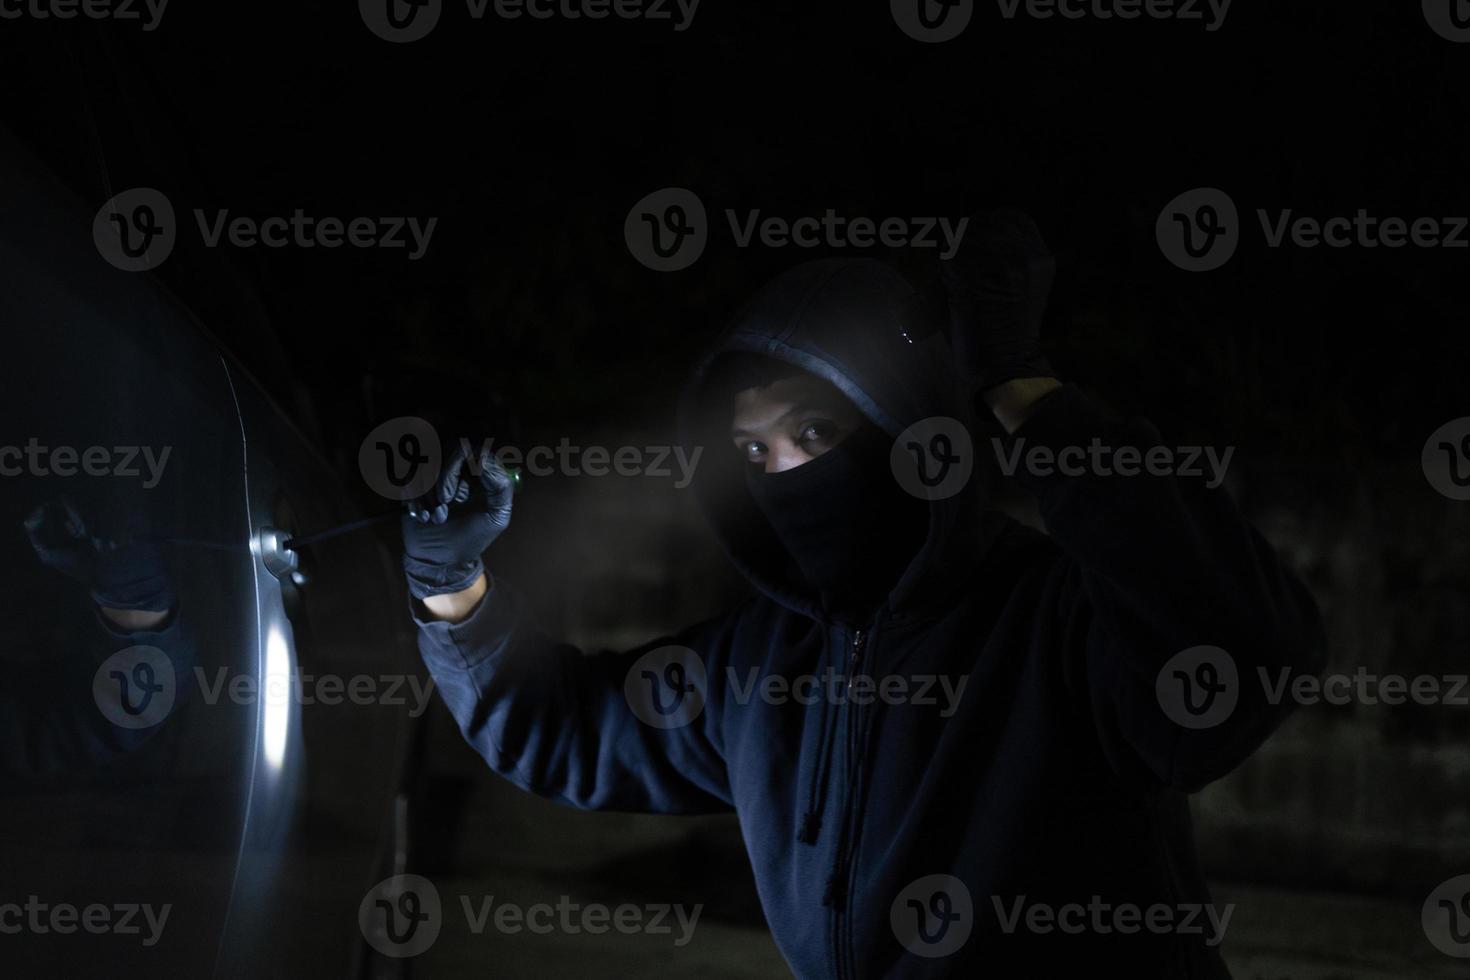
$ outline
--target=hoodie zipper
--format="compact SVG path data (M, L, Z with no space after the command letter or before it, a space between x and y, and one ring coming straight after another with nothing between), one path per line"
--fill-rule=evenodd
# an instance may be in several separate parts
M849 662L848 695L844 725L846 757L843 804L840 811L840 830L833 870L828 883L824 904L831 904L833 919L833 949L835 976L840 979L851 976L848 963L850 956L848 929L849 925L849 886L854 814L863 759L859 758L861 726L858 707L850 697L857 674L861 667L873 624L866 630L859 628L854 631Z
M850 696L863 650L864 630L860 628L855 631L852 646L852 652L847 690Z

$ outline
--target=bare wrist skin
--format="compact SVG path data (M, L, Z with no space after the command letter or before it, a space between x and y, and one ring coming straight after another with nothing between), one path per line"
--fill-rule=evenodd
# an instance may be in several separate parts
M981 397L1008 434L1013 434L1033 412L1037 404L1048 394L1061 387L1061 381L1051 377L1032 377L1012 379L983 391Z
M99 606L102 615L120 630L126 632L153 631L169 617L169 611L158 611L123 609Z
M448 622L452 624L462 622L471 614L488 590L488 581L483 571L469 588L459 592L429 596L421 601L433 620Z

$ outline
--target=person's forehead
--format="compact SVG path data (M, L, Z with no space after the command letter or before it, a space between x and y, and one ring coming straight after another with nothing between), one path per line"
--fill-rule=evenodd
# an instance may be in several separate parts
M749 388L739 391L735 397L733 422L735 426L769 424L779 420L782 415L794 408L831 408L839 411L848 408L848 402L837 389L828 382L815 376L806 374L777 380L766 386Z

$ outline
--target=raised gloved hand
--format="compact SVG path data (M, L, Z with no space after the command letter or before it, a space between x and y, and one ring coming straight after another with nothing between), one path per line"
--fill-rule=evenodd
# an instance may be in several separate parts
M482 554L510 522L514 480L487 447L474 452L464 439L450 456L432 492L412 502L402 521L405 572L410 593L419 600L435 595L461 592L471 587L483 572Z
M159 546L154 542L133 540L120 543L93 534L76 508L65 500L52 500L39 505L23 522L31 546L42 563L87 587L94 601L107 609L167 612L175 606L175 598Z
M978 212L970 221L956 256L941 263L941 277L947 294L949 313L948 337L958 367L974 394L1015 378L1055 376L1040 346L1040 327L1055 270L1055 261L1032 218L1015 208Z

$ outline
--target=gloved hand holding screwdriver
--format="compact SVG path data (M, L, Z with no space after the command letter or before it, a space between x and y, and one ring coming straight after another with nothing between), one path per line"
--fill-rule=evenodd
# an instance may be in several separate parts
M475 451L466 440L462 440L447 461L437 483L428 495L411 501L403 518L404 566L410 594L439 618L455 622L471 612L488 587L481 555L509 524L515 480L487 446Z

